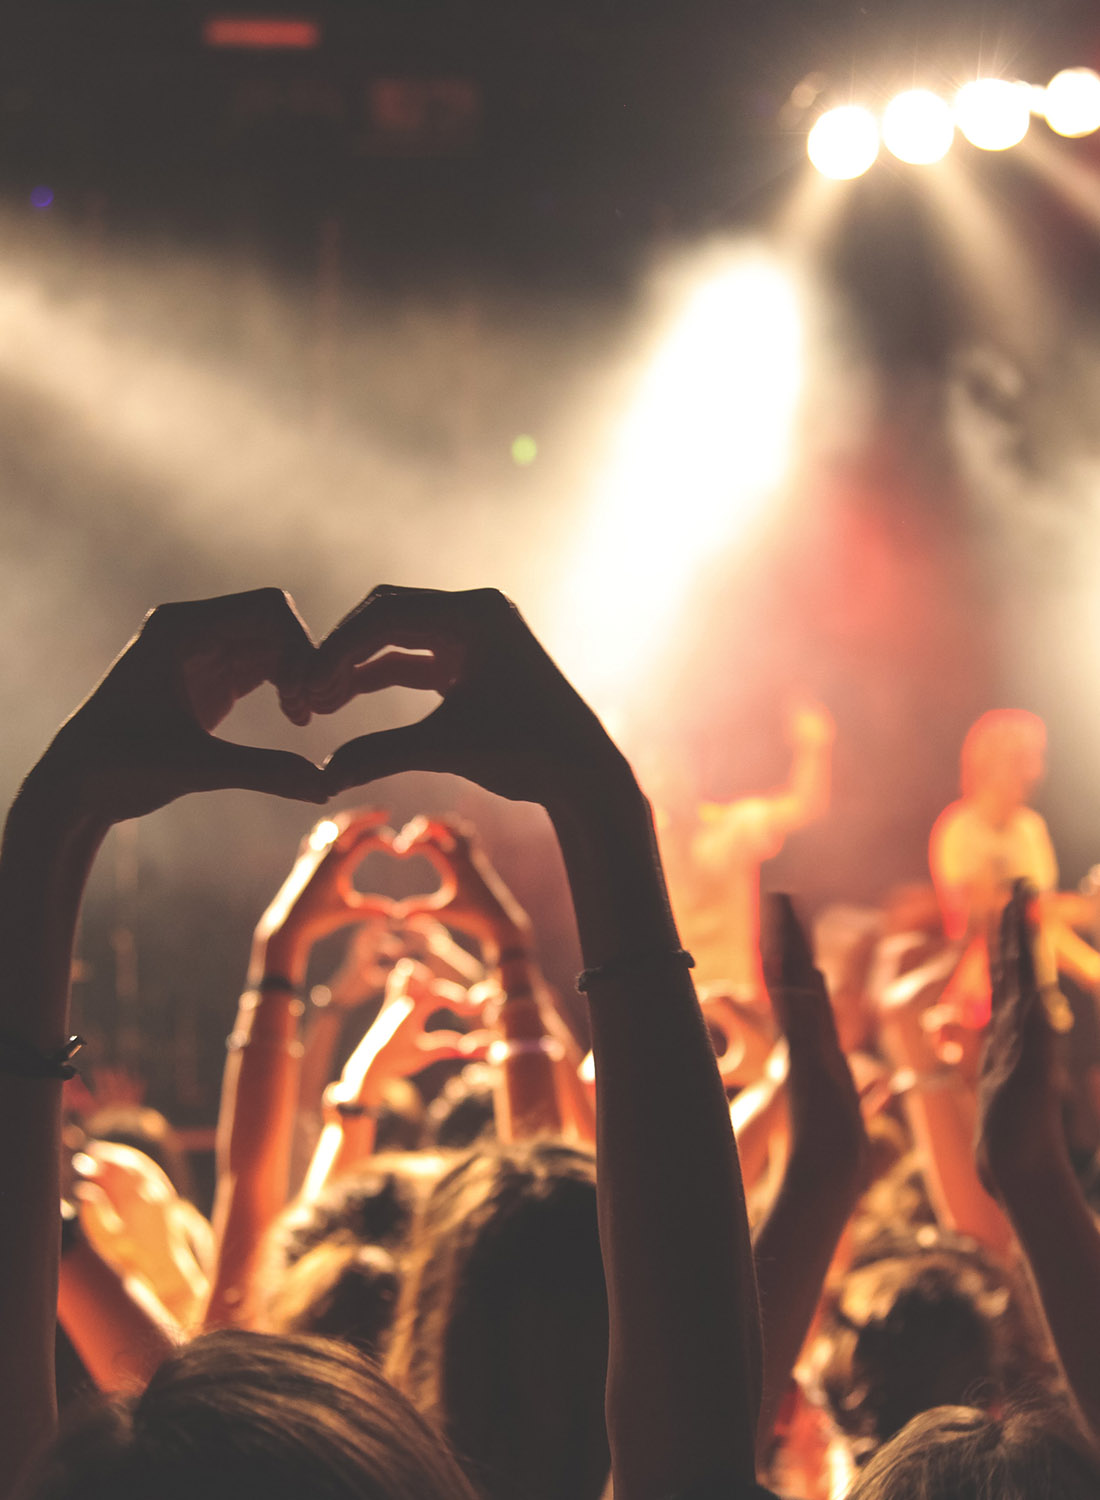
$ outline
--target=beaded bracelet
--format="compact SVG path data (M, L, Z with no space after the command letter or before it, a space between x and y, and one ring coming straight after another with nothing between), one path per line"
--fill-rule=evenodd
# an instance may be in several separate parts
M611 960L603 964L585 969L576 979L576 990L585 995L593 982L620 978L634 971L648 968L656 964L672 962L682 964L689 969L695 968L695 959L685 948L645 951Z

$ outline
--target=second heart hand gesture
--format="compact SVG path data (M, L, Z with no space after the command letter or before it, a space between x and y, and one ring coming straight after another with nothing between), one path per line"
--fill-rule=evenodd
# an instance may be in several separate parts
M267 680L275 685L284 711L294 724L307 724L315 649L288 595L273 587L210 599L162 605L153 610L94 691L59 730L35 772L66 793L78 811L100 827L151 812L190 792L232 788L255 790L306 801L325 802L328 793L322 771L309 760L291 752L229 743L211 733L237 702Z
M396 918L413 926L426 919L445 923L478 940L488 963L499 963L502 954L516 956L528 954L533 936L529 918L502 880L479 843L473 829L454 818L431 819L420 816L406 825L393 841L394 851L400 854L423 853L436 868L443 879L439 891L426 898L413 898L397 905Z
M288 876L257 924L253 948L252 981L257 982L264 972L282 975L301 985L311 949L319 939L354 923L376 927L389 921L394 907L385 897L361 894L353 885L354 872L372 849L388 847L387 813L376 809L362 809L322 819L304 840Z

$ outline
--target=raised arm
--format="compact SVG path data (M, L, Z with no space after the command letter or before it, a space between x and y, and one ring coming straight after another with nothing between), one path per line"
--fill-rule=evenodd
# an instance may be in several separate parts
M385 1085L394 1078L413 1075L436 1061L451 1059L473 1060L484 1056L489 1042L488 1033L424 1030L432 1015L447 1009L470 1016L477 1008L460 985L437 978L423 965L403 958L390 973L382 1008L345 1065L340 1078L325 1092L325 1123L302 1188L304 1199L315 1200L329 1181L361 1164L373 1152L377 1116L384 1102Z
M304 695L313 647L286 596L274 589L156 609L93 693L60 730L27 778L8 816L0 853L0 943L7 979L0 1002L0 1128L11 1147L0 1155L0 1328L0 1494L11 1490L28 1458L50 1434L55 1418L53 1347L58 1281L61 1083L69 1028L68 990L74 930L87 872L111 824L149 812L190 791L240 786L321 802L326 794L319 770L296 755L228 744L210 735L238 698L266 679L277 683L285 710L300 723L309 717Z
M786 786L767 798L770 825L774 834L785 835L822 817L827 812L831 793L832 749L836 732L832 716L821 704L806 703L795 706L790 713L788 731L793 753L790 775Z
M754 1242L764 1338L764 1390L760 1427L761 1447L768 1443L800 1349L810 1327L833 1254L862 1187L867 1144L856 1089L839 1041L824 980L814 965L809 946L788 897L772 897L769 921L765 923L764 964L769 997L788 1044L789 1156L780 1189Z
M986 1179L1002 1201L1022 1249L1069 1389L1093 1442L1100 1443L1100 1233L1080 1189L1067 1150L1061 1112L1054 1034L1049 1024L1033 961L1034 930L1028 915L1029 895L1020 883L1002 919L999 962L993 966L993 1013L983 1057L979 1093L979 1156Z
M337 708L355 693L397 683L437 690L444 702L422 723L355 740L334 755L328 769L334 791L404 769L458 773L507 798L540 802L549 812L564 856L587 970L597 1074L600 1219L611 1323L607 1410L617 1500L652 1500L720 1482L730 1495L751 1493L761 1370L755 1284L737 1158L724 1093L667 899L649 807L623 757L529 632L514 606L494 591L453 594L383 588L374 592L325 642L317 708Z
M501 1140L513 1141L543 1133L561 1134L563 1119L557 1084L558 1064L568 1065L566 1041L548 1032L545 1012L551 1005L537 962L530 919L492 864L472 828L456 819L418 819L406 826L394 843L399 852L422 852L437 866L444 880L439 893L428 901L402 905L402 917L415 923L417 915L444 922L478 941L497 994L486 1003L485 1019L496 1035L489 1054L499 1078L494 1100L497 1131ZM581 1060L574 1043L572 1072Z
M351 885L354 871L377 841L387 815L367 810L323 819L303 841L295 864L255 929L246 985L228 1042L217 1141L217 1186L214 1206L215 1264L204 1321L210 1327L249 1321L249 1290L263 1232L286 1203L297 1110L302 1049L298 1036L303 991L311 948L321 937L357 921L381 921L384 915L376 899L359 895Z

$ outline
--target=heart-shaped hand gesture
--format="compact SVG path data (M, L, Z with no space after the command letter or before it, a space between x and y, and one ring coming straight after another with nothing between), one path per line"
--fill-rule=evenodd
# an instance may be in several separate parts
M362 809L322 819L303 840L293 868L256 926L256 943L263 946L263 964L278 972L300 972L313 943L345 926L361 923L388 924L394 912L394 904L382 896L360 893L353 885L354 872L372 850L388 847L392 834L386 824L388 815L380 809Z
M516 607L496 589L450 592L390 587L378 587L334 630L320 648L311 705L316 712L333 712L357 695L396 685L437 691L445 700L420 723L363 736L338 748L325 768L332 794L408 769L458 774L506 798L550 806L597 783L597 772L624 769L626 764L596 716L573 689L532 634Z
M458 819L417 817L405 826L394 840L393 849L398 854L424 854L439 872L443 883L434 895L406 900L398 905L398 919L412 927L423 921L442 922L478 940L488 961L497 962L502 952L531 948L531 923L526 913L506 886L479 843L473 828Z
M228 788L251 789L311 802L327 801L326 777L310 760L291 752L229 743L211 734L237 701L268 680L276 686L285 714L299 725L309 721L315 649L287 594L270 588L210 599L156 607L90 696L60 728L40 765L69 796L77 810L102 826L150 812L190 792Z

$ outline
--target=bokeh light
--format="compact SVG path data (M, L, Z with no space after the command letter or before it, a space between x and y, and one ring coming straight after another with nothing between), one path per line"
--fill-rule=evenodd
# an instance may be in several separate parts
M826 111L816 122L809 133L807 149L810 160L821 174L835 180L851 180L865 173L876 159L879 149L879 130L873 115L865 108L858 106L843 106Z
M1091 69L1082 67L1062 70L1050 82L1045 91L1043 109L1049 127L1062 136L1077 137L1089 134L1100 128L1100 75Z
M32 207L38 210L45 210L51 207L54 201L54 192L48 185L38 185L31 189L30 200Z
M951 147L954 133L954 121L950 107L942 98L926 89L913 89L898 95L889 102L883 115L882 135L887 148L899 159L912 165L928 165L941 161Z
M524 467L530 466L538 456L538 446L534 437L527 434L521 434L516 437L511 445L511 456L513 461L517 466Z
M958 92L955 103L955 119L962 134L974 146L987 151L1001 151L1016 145L1024 138L1029 128L1031 112L1030 90L1027 85L1001 79L986 78L967 83Z

